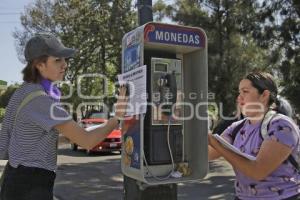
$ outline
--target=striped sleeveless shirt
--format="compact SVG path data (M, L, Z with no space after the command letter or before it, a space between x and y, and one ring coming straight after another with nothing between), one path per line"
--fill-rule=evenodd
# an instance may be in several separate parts
M43 90L43 88L40 84L28 83L23 83L12 96L6 109L6 113L4 117L0 134L0 157L3 157L8 152L10 165L14 167L21 165L29 167L36 167L46 169L51 171L55 171L57 167L57 150L58 132L53 127L59 124L61 124L72 119L70 115L55 101L49 96L39 96L35 98L22 108L17 116L15 126L13 126L17 109L25 97L30 93L39 90Z

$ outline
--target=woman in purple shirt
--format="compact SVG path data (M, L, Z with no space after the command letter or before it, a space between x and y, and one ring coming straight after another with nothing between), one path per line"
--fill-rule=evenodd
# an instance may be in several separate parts
M245 153L256 157L256 160L249 160L225 148L209 133L209 159L211 160L222 156L233 166L236 176L235 186L236 200L258 200L263 200L300 199L300 175L299 170L292 164L288 158L291 154L293 158L299 158L299 130L288 117L282 116L271 121L267 127L268 132L267 136L263 139L260 128L266 113L269 111L272 104L277 102L277 87L270 74L258 72L247 74L247 76L239 83L239 90L238 103L244 116L246 116L246 122L242 120L234 123L223 132L221 136L230 143ZM244 123L235 136L233 133L236 128L240 123Z

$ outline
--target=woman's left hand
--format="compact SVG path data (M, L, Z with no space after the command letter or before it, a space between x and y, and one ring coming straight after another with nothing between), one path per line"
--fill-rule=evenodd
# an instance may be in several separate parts
M212 133L208 133L208 144L213 147L217 144L215 143L219 143L218 142L213 136Z
M209 131L208 136L208 144L211 145L212 135Z

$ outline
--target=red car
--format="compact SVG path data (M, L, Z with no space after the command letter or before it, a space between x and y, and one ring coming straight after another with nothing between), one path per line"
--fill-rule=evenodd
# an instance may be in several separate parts
M93 152L108 152L119 151L121 154L121 132L120 128L113 130L104 140L98 144L93 148L89 150L86 150L86 153L89 154ZM80 125L88 131L94 128L93 127L93 126L102 125L107 121L107 119L99 118L94 118L93 117L86 119L82 119L79 123ZM71 143L71 146L72 150L76 151L78 149L78 145L74 143Z

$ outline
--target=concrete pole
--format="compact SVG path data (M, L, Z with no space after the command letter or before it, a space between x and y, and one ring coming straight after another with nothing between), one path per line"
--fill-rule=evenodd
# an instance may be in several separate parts
M140 26L148 22L149 22L153 21L153 17L152 4L152 0L138 0L137 6L138 8L138 22Z

